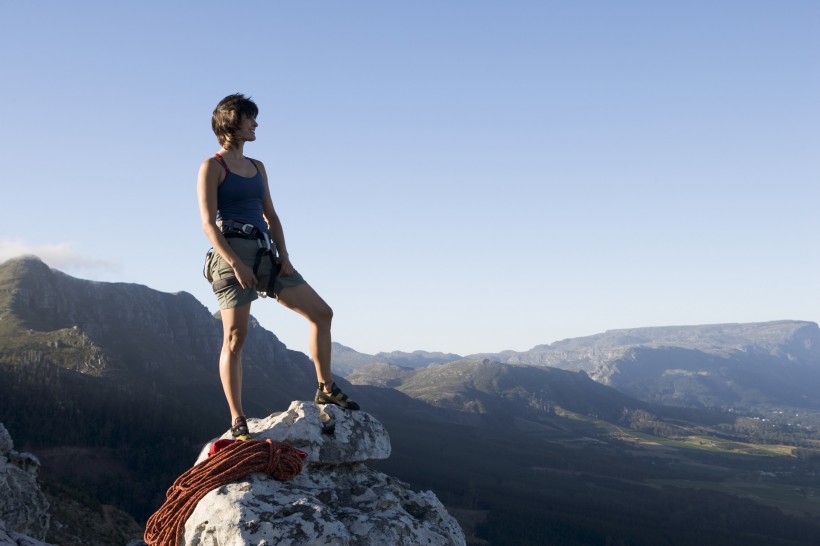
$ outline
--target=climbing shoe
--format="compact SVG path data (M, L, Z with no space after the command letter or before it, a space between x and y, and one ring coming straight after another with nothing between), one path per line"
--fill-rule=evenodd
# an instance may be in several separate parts
M238 416L234 422L234 426L230 430L232 435L236 440L243 441L250 440L251 438L247 424L245 416Z
M324 391L325 383L319 383L315 397L315 403L320 404L334 404L349 410L356 410L360 409L360 406L341 391L337 385L333 383L330 394Z

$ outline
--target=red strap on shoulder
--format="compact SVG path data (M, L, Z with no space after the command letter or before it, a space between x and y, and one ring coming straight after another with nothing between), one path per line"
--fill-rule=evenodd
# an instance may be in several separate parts
M222 156L218 153L217 152L214 156L217 160L223 167L226 171L226 173L230 173L230 170Z

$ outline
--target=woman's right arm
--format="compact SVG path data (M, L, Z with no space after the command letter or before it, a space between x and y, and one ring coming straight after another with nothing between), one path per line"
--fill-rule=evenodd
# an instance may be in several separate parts
M241 260L230 246L221 231L216 224L217 198L217 191L219 184L219 179L222 171L213 159L209 158L201 164L198 176L197 185L198 200L202 229L213 247L232 268L242 288L254 287L257 281L252 268L248 266Z

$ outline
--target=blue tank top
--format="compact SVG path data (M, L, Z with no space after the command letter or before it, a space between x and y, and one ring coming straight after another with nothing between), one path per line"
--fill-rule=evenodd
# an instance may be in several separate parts
M261 231L267 233L268 229L263 214L263 201L265 194L265 188L263 178L255 161L251 161L256 168L256 174L251 177L244 177L231 172L222 158L217 156L217 159L226 170L226 176L224 180L219 186L217 192L217 204L216 219L218 223L227 220L251 224Z

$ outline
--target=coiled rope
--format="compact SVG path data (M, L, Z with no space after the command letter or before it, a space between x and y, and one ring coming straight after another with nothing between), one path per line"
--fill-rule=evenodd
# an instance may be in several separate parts
M166 502L149 518L144 535L145 542L150 546L178 546L184 532L184 526L199 501L212 490L232 482L239 481L252 472L263 472L281 481L290 480L301 471L304 453L288 445L268 439L264 441L258 440L239 441L230 444L220 450L213 456L191 468L177 478L166 494Z

